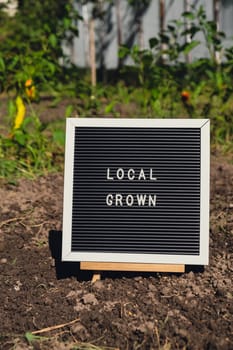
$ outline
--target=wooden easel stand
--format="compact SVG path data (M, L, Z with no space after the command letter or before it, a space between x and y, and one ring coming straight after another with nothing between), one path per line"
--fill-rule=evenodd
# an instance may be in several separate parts
M143 272L165 272L184 273L185 271L185 265L181 264L161 264L139 263L124 263L102 262L87 262L84 261L80 262L80 269L83 270L89 270L94 271L94 276L93 274L92 282L96 282L95 281L100 279L101 277L100 271L120 271Z

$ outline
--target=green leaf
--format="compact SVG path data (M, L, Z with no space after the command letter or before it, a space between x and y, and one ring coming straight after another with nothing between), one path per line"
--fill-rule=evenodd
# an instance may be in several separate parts
M8 108L8 113L11 118L13 118L16 112L16 106L14 102L15 101L9 100L8 103L7 110Z
M0 71L3 72L4 72L6 67L5 68L5 63L2 57L0 57Z
M54 74L56 70L56 66L52 63L51 62L47 62L47 66L51 74Z
M65 29L69 29L70 26L72 22L71 21L69 18L64 18L63 20L63 24Z
M152 37L154 38L149 39L149 44L151 49L156 47L159 43L159 41L156 37Z
M53 48L56 48L57 44L57 38L55 34L50 34L49 37L49 42Z
M112 102L105 106L105 113L108 114L113 112L115 104L115 101L112 101Z
M62 130L55 130L53 133L53 141L58 144L62 146L64 146L65 142L65 132Z
M126 47L125 46L121 46L119 49L118 54L119 58L124 58L128 55L130 54L130 50Z
M224 38L226 38L226 34L224 32L220 31L217 32L217 33L219 37Z
M161 42L165 44L169 44L170 39L169 36L168 36L164 34L160 34L161 40Z
M190 20L194 20L195 18L195 16L192 12L186 11L187 12L183 12L181 16L185 18Z
M9 69L14 69L18 62L19 62L20 56L18 55L19 56L14 56L12 60L9 65Z
M34 122L34 118L31 116L27 116L24 120L22 125L25 129L29 124L33 124Z
M191 35L191 38L193 38L195 34L199 32L200 30L200 28L194 25L190 28L185 30L180 34L183 36L187 35Z
M176 27L172 25L169 25L168 23L167 27L169 31L174 32L176 29Z
M24 146L25 146L27 138L25 134L20 130L16 130L14 134L14 138L19 145Z
M67 118L71 116L74 109L73 105L69 105L66 107L65 114L66 119Z
M185 55L187 54L200 44L200 42L195 40L189 43L187 43L184 45L183 52Z
M38 340L44 340L48 339L48 338L40 336L35 335L29 332L26 332L25 337L29 344L30 343L31 343Z

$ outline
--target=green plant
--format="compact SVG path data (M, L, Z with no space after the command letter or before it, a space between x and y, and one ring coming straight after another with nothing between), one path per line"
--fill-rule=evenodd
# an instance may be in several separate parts
M29 344L31 344L36 341L41 341L49 339L46 337L38 336L33 334L29 332L27 332L26 331L25 338Z
M32 78L39 90L44 89L55 88L57 80L63 78L63 68L61 64L61 59L66 66L68 63L68 58L61 47L65 44L69 45L78 33L76 21L81 18L74 6L72 1L45 1L41 2L33 0L19 2L19 7L15 16L6 18L2 21L0 16L1 33L0 38L0 82L2 91L15 90L22 95L25 87L24 84L27 79Z
M128 57L126 56L130 56L134 64L132 68L137 75L138 77L138 81L141 86L145 86L145 85L148 80L148 75L151 71L153 68L154 62L154 58L150 50L140 50L138 46L136 45L131 49L130 49L125 46L120 47L119 52L119 58L122 59Z
M49 171L60 168L62 166L55 160L63 156L64 146L64 132L57 129L49 133L47 131L47 124L42 123L33 109L30 103L25 106L30 108L30 114L25 117L17 127L12 129L7 135L0 135L0 177L4 177L9 179L16 178L21 175L32 177L35 175L43 174ZM10 104L12 112L13 110L12 104ZM16 123L12 119L13 124Z

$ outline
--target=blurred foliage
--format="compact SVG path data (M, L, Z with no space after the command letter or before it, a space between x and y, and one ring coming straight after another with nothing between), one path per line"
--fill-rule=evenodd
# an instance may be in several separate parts
M71 45L74 38L78 35L77 23L81 18L74 5L79 1L65 1L46 0L42 2L35 0L19 1L19 8L15 15L10 17L0 9L0 87L4 96L8 96L8 110L6 114L5 123L0 132L0 177L9 178L25 175L32 176L63 168L65 135L65 117L94 117L163 118L209 118L211 122L211 132L212 148L220 148L226 151L233 151L233 47L225 48L223 44L224 34L218 30L215 22L208 20L202 6L183 13L179 19L171 21L163 31L149 40L149 48L141 50L138 46L128 47L122 46L119 51L120 60L126 62L104 84L99 82L95 88L91 86L89 72L73 66L63 50L65 45ZM35 108L36 104L42 104L52 96L49 108L58 108L65 101L64 119L53 122L41 122L40 109ZM194 49L201 44L207 48L209 56L191 61L187 59ZM99 1L93 0L93 17L101 19L103 14ZM150 1L129 0L129 4L134 6L135 10L148 7ZM126 64L128 57L133 64ZM80 0L83 5L87 0Z
M0 13L0 24L1 28L0 37L0 85L1 91L5 91L14 90L18 93L23 91L25 81L31 77L37 86L39 83L44 89L55 86L57 81L63 80L63 66L69 65L69 58L64 54L63 46L71 44L74 37L78 35L77 25L77 21L81 18L75 8L72 0L67 1L46 0L42 1L32 0L20 0L18 10L14 16L7 16L2 10Z

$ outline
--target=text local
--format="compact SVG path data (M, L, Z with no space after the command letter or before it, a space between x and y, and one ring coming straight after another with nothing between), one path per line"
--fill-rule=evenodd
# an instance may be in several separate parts
M113 174L112 170L109 168L107 168L107 180L115 180L115 179L119 180L123 180L127 179L131 181L135 180L142 181L140 180L144 181L148 180L151 181L155 181L158 179L157 178L153 176L153 169L151 168L147 169L150 171L146 172L147 171L142 168L138 169L130 168L127 170L122 169L124 168L118 168L115 172L115 174ZM148 175L145 174L149 173L148 174Z
M156 207L156 198L157 200L156 194L149 194L141 193L133 194L109 193L106 197L106 202L107 206L121 207L126 206L130 207L135 206L139 206ZM107 168L107 172L106 177L108 181L121 181L125 180L134 181L157 181L157 178L154 176L152 168L147 169L141 168L137 169L131 168L127 169L121 168L117 168L114 172L112 168Z

